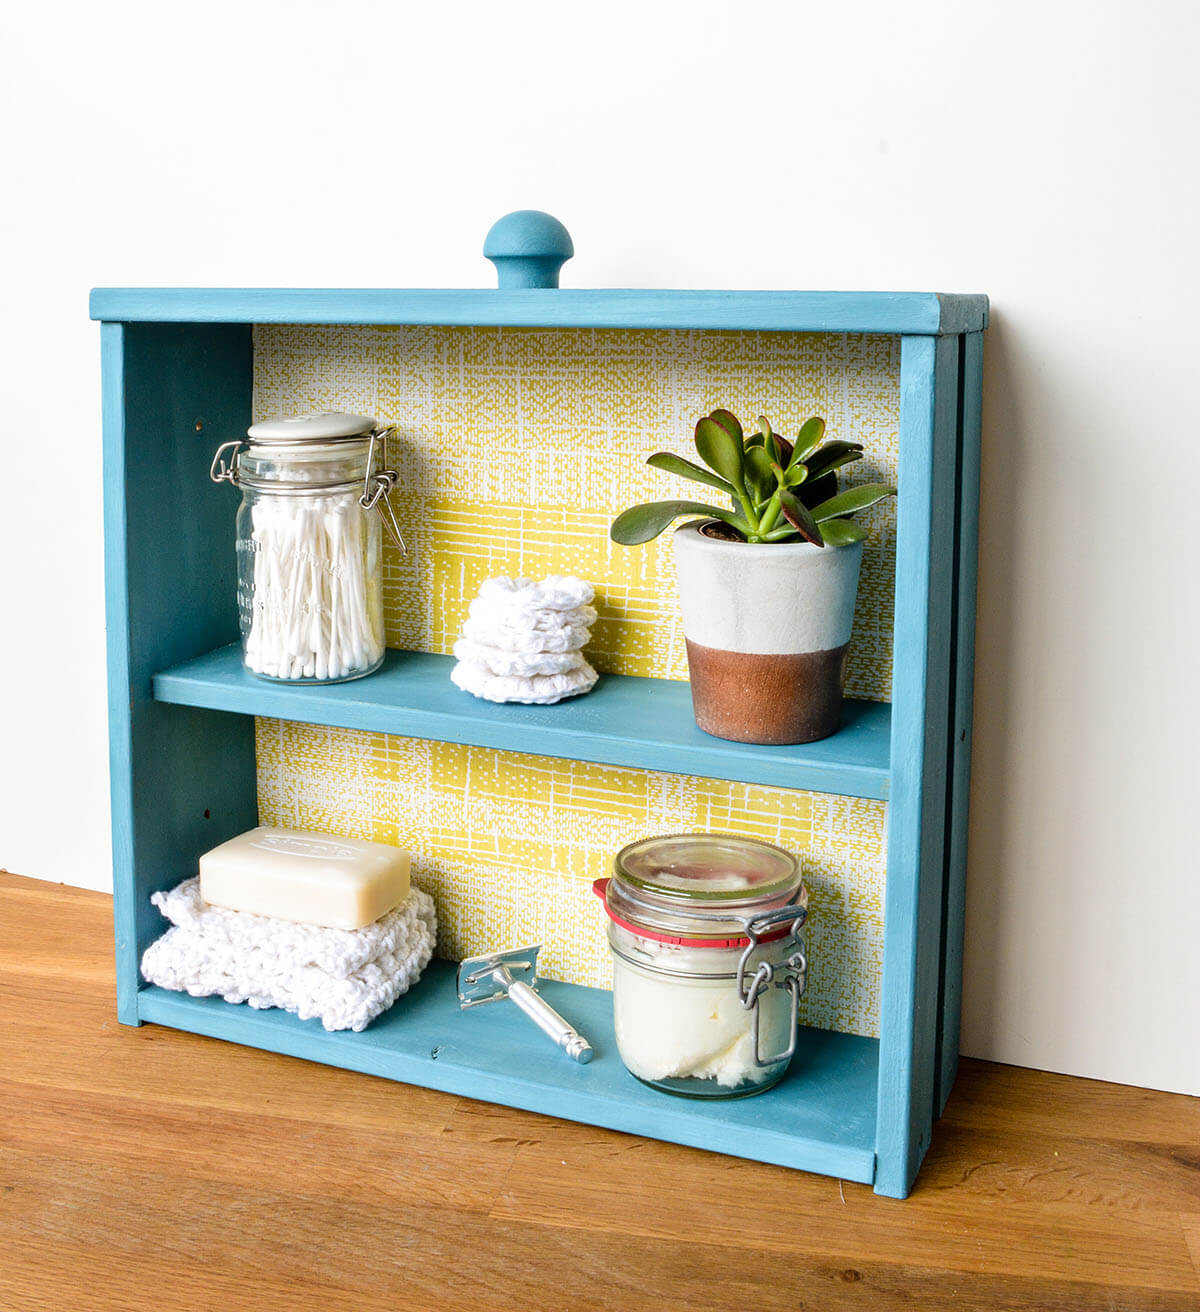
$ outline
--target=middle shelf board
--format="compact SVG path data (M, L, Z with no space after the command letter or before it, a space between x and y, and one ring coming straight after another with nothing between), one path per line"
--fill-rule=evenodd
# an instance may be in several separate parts
M460 690L449 680L453 657L389 649L382 669L363 679L341 684L305 685L274 683L246 672L238 645L233 643L154 675L153 694L161 702L309 723L651 770L883 800L889 793L891 707L884 703L847 700L839 733L818 742L794 746L767 746L729 742L709 736L695 726L689 686L686 681L604 675L590 694L547 707L487 703Z

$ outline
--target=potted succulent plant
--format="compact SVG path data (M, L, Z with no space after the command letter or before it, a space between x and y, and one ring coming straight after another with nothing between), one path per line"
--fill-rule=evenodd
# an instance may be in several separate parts
M643 504L622 511L611 527L612 540L628 546L650 541L681 516L700 516L677 529L673 537L695 715L700 728L717 737L747 742L775 744L811 742L837 730L865 529L852 516L895 491L882 483L869 483L838 491L838 471L862 457L862 445L847 441L825 441L825 420L809 418L794 441L777 434L761 416L758 431L746 437L735 415L720 408L697 422L694 442L705 467L666 451L650 456L647 464L719 490L729 499L729 508L684 499Z

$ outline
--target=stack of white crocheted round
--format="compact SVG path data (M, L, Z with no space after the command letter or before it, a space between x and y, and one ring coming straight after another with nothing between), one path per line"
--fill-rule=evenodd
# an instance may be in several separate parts
M549 704L590 691L599 677L582 653L598 614L590 604L595 593L591 584L571 576L551 576L539 582L525 578L496 577L485 581L469 609L469 617L453 650L458 660L450 676L457 687L489 701Z

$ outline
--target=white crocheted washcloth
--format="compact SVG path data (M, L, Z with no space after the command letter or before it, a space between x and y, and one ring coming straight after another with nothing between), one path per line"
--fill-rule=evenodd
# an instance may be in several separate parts
M436 933L436 914L431 896L414 887L401 905L364 929L351 931L304 924L213 906L200 897L198 878L190 878L171 890L152 894L151 901L174 926L144 951L140 971L149 983L196 996L218 995L230 1003L247 1002L256 1009L278 1007L304 1020L319 1018L326 1030L361 1030L390 1006L417 980L432 956Z

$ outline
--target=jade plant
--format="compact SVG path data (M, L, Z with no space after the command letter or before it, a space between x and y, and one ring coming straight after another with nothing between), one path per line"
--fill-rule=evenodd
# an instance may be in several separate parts
M729 498L731 509L683 499L640 504L623 511L611 525L611 538L622 545L637 545L654 539L678 517L703 516L724 525L714 535L750 543L775 543L802 540L819 547L846 545L863 540L868 532L851 517L895 491L881 483L867 483L838 492L838 470L862 458L862 444L839 440L824 441L825 421L816 417L806 420L794 441L774 432L767 418L759 416L758 431L746 436L738 419L729 410L717 409L696 424L695 447L707 468L667 451L649 456L648 465L719 490Z

